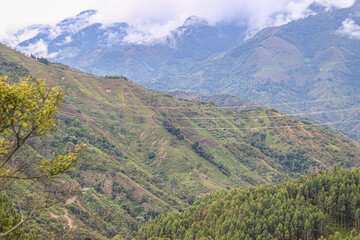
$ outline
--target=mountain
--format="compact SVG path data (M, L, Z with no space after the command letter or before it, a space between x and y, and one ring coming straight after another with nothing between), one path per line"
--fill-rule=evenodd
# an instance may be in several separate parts
M204 196L185 211L172 213L167 216L161 216L142 227L136 239L159 239L155 237L163 237L160 239L225 239L229 240L246 239L330 239L359 239L359 230L360 210L359 206L360 196L359 188L360 174L360 169L344 170L336 165L333 171L325 171L304 175L295 180L288 179L277 185L265 185L241 190L221 191Z
M149 36L145 36L127 23L114 23L107 25L91 22L91 17L97 13L93 9L80 13L75 17L64 20L54 26L40 25L31 26L20 31L4 42L26 53L46 57L53 61L60 62L85 72L97 75L124 75L137 81L145 81L163 76L185 73L196 63L206 59L213 54L228 50L242 42L245 36L246 27L231 23L219 23L212 25L199 17L193 16L186 19L182 26L171 32L168 36L161 39L148 40ZM137 40L139 34L141 38Z
M353 139L360 141L359 104L360 99L357 93L359 74L359 28L360 22L359 13L360 5L357 1L351 8L327 10L313 4L311 11L318 13L303 19L294 21L282 26L264 29L247 41L243 41L247 30L246 26L241 26L231 23L219 23L211 26L204 20L194 16L187 19L184 24L164 39L138 43L128 40L130 34L140 34L126 23L115 23L110 25L92 24L90 20L96 11L86 11L73 18L66 19L55 26L33 26L17 33L8 43L22 51L36 53L36 49L54 61L60 62L96 75L124 75L146 87L159 90L183 90L210 95L227 93L267 105L296 116L306 116L338 128ZM27 41L23 40L25 36L31 36Z
M81 187L82 193L66 200L64 204L53 207L37 218L29 222L26 226L43 239L63 238L68 239L111 239L117 235L130 240L144 222L166 212L184 209L201 196L218 190L278 182L286 176L296 177L309 170L316 170L329 167L338 162L348 168L360 166L360 150L355 142L343 138L339 138L314 123L289 117L273 109L264 107L250 107L246 102L244 110L223 109L211 103L195 100L179 100L169 95L150 91L122 77L112 76L100 78L69 70L67 66L52 63L41 58L35 59L28 57L5 46L0 44L0 72L14 80L30 74L47 80L48 84L62 86L68 93L62 106L62 111L57 117L57 129L43 141L31 141L28 146L40 154L55 152L62 154L79 143L84 143L88 146L76 168L63 178L55 180L61 185L76 181Z
M341 130L354 139L360 140L359 113L360 101L357 89L359 89L360 63L359 55L360 43L359 34L360 14L360 3L355 3L352 7L344 9L338 9L328 12L310 16L304 19L294 21L282 26L264 29L250 39L229 51L221 53L195 65L187 74L171 77L165 76L144 85L155 89L166 90L185 90L203 94L210 94L227 93L268 105L289 113L301 113L321 122L328 123Z

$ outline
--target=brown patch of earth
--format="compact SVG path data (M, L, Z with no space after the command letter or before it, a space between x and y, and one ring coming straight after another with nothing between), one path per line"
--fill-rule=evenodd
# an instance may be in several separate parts
M76 196L74 196L66 200L65 205L69 205L75 202L76 198Z
M93 180L94 182L94 180L96 176L96 174L95 174L90 170L85 171L82 175L84 178L84 182L87 184L91 183Z
M259 131L257 127L253 127L252 129L251 127L251 132L258 132Z
M75 226L72 219L68 216L68 211L65 207L64 212L65 212L64 217L67 221L68 225L70 229L75 227Z
M161 139L157 139L155 140L151 143L150 149L151 147L152 149L154 145L159 141L161 141Z
M64 209L64 213L63 217L67 220L67 223L70 229L75 227L75 226L72 219L69 216L68 211L65 207ZM50 212L50 217L53 218L57 219L58 218L62 216L63 215L60 215Z
M142 134L139 135L139 139L142 140L143 138L143 136L145 132L146 131L140 133Z
M202 142L205 146L210 147L216 147L220 145L213 139L206 139Z
M111 179L106 179L104 183L104 185L102 189L105 195L109 197L110 195L111 197L112 191L113 180Z
M55 219L60 217L62 215L60 215L50 212L50 216L51 218L55 218Z
M125 140L127 138L125 136L118 132L118 135Z
M166 140L161 144L160 149L159 155L160 153L160 155L164 152L165 148L166 145L168 141Z

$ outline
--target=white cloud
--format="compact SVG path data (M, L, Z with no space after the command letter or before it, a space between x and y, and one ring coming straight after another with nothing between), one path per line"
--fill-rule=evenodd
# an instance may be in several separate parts
M70 36L66 36L65 39L65 43L70 43L72 40Z
M342 22L342 26L337 30L337 33L348 37L352 39L360 40L360 26L356 24L354 20L347 18Z
M328 8L329 9L334 8L332 7L339 8L347 8L352 6L355 2L355 0L316 0L315 3L317 3Z
M22 48L19 48L20 51L27 53L32 54L39 57L51 58L55 57L58 53L54 53L48 54L48 48L46 43L41 39L35 43Z
M165 40L165 37L169 35L170 32L180 26L180 25L182 25L175 21L169 21L162 24L163 23L154 23L156 24L145 23L137 25L134 25L127 29L127 35L123 40L126 42L143 43L141 44L151 43L155 40L161 40L159 41Z
M22 42L34 37L40 32L40 29L38 28L28 28L23 30L17 34L11 35L6 39L5 44L12 45L10 46L15 46Z
M91 18L91 22L98 22L106 24L110 24L116 22L128 22L132 27L127 40L130 41L141 41L164 37L170 32L182 24L187 17L195 15L205 19L211 24L221 21L234 21L247 23L250 28L251 32L255 32L265 27L283 24L296 19L302 18L310 14L309 7L312 4L318 4L328 9L349 7L354 4L355 0L242 0L131 0L64 0L60 1L38 0L12 0L2 2L2 14L0 14L0 39L6 38L6 31L22 28L27 25L43 23L50 24L54 24L70 16L74 16L80 12L89 9L97 9L99 13ZM80 24L72 26L74 32L88 23L86 17ZM60 33L55 29L54 36Z
M70 23L65 24L67 25L61 26L62 30L67 32L74 33L78 32L79 30L84 28L90 25L90 18L93 14L92 12L86 11L86 12L79 14L75 17L74 17L69 20L74 20L69 24Z
M97 0L64 0L60 1L52 0L7 0L1 2L0 27L0 39L5 37L19 29L36 24L54 24L69 16L73 16L84 10L91 8Z
M329 10L333 8L343 8L352 6L356 0L255 0L181 0L154 0L150 1L142 0L124 0L120 1L110 0L105 0L106 4L101 3L95 7L98 11L97 15L93 16L92 21L107 24L114 22L127 22L134 27L127 38L130 41L146 41L165 36L171 31L183 24L184 20L190 16L198 16L205 19L211 24L223 21L233 21L245 23L250 27L250 34L269 26L277 26L312 14L309 8L311 4L317 4L322 6Z

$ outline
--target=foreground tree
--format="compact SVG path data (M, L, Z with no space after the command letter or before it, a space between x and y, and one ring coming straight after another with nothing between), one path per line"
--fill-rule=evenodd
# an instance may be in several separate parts
M9 196L16 202L16 207L19 217L15 217L10 221L4 221L0 222L0 237L4 237L8 236L14 232L25 222L37 216L46 209L61 201L61 197L54 197L56 194L64 196L64 192L54 191L50 186L55 177L61 175L67 170L74 167L77 161L80 153L83 147L77 147L75 151L64 155L53 154L49 156L39 154L32 148L28 147L25 143L34 138L44 138L56 128L56 121L54 115L60 111L60 105L63 100L64 93L59 87L52 87L48 88L43 80L28 77L15 83L10 83L7 77L0 77L0 191L1 197L5 199ZM50 190L42 194L35 192L32 196L28 197L28 191L24 191L24 186L28 184L26 188L28 190L34 185L38 191L46 191L38 186L46 185ZM8 204L2 204L0 207L2 212L11 211ZM37 203L30 207L29 199ZM26 196L26 207L23 203Z

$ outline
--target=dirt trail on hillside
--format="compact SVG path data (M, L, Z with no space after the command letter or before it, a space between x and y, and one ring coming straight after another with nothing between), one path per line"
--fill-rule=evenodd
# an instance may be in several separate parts
M50 217L53 218L57 219L58 218L62 216L67 220L67 223L70 229L75 228L75 226L72 219L69 216L68 211L65 207L64 209L64 215L60 215L50 212Z
M68 215L68 211L65 207L64 212L65 212L64 217L65 218L67 219L67 222L70 229L75 227L72 220Z
M69 205L75 202L76 198L76 196L74 196L66 200L65 205Z

